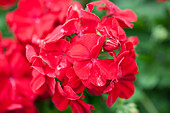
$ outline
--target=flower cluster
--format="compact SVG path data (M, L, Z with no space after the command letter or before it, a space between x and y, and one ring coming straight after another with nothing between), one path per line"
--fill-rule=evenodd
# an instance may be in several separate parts
M47 93L51 96L54 104L59 110L65 110L69 104L73 112L76 113L91 113L91 110L94 110L94 106L86 103L83 100L84 96L83 93L86 89L91 95L101 95L107 92L108 96L106 103L110 108L119 96L119 98L128 99L134 94L134 87L133 82L136 78L135 76L138 72L138 68L135 59L136 54L134 48L139 42L136 36L128 38L123 28L133 28L132 22L136 22L137 18L134 12L128 9L122 10L108 0L104 0L92 2L86 5L86 10L83 9L82 5L78 2L73 2L70 0L65 1L61 0L20 0L18 7L16 10L7 14L7 21L11 30L17 39L1 39L0 42L0 63L0 76L2 76L0 80L5 84L5 87L0 85L0 106L3 106L0 111L5 112L13 110L21 110L27 113L37 113L33 103L37 96ZM99 11L108 12L101 19L95 14L93 12L94 7ZM7 101L10 103L4 104L3 102ZM106 58L102 57L103 55L108 57Z
M31 89L30 85L29 85L31 81L31 74L30 65L25 56L25 51L21 44L17 43L17 41L11 38L6 38L2 39L1 35L0 37L0 84L0 113L8 112L7 113L11 111L15 113L21 112L22 113L35 113L36 111L33 101L35 100L36 96Z

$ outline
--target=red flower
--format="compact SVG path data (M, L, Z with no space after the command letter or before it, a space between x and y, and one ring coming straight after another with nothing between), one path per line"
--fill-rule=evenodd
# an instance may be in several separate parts
M26 46L26 54L27 58L32 65L33 70L32 73L33 78L31 84L32 90L37 93L43 93L46 91L52 95L52 100L56 107L60 110L65 110L69 104L73 112L76 113L80 112L85 113L90 113L93 108L92 106L87 104L80 99L84 97L82 96L79 97L76 93L83 93L85 86L90 94L99 95L105 93L109 94L107 101L107 106L112 106L112 105L118 97L126 99L130 98L134 92L134 88L133 81L136 79L134 75L138 73L137 66L135 60L135 52L133 47L137 42L136 38L127 38L126 34L122 27L128 27L132 28L133 24L130 22L135 22L137 18L135 14L130 10L121 10L115 5L111 2L107 0L102 0L100 1L94 2L87 4L87 11L83 10L83 8L80 3L74 2L72 6L69 7L66 17L66 20L63 24L59 25L50 33L47 30L46 35L39 36L40 41L35 38L38 42L39 46L29 45ZM108 10L107 15L101 19L91 12L96 4L100 10ZM100 59L99 53L106 54L110 54L112 59ZM49 14L54 11L58 10L57 6L54 9L48 6L45 2L41 2L47 5L47 9L50 9ZM119 49L121 48L116 56L115 50ZM57 81L62 81L62 87ZM37 17L41 19L41 15ZM42 13L37 11L37 14ZM103 4L106 6L99 6ZM28 17L32 18L32 15Z
M56 21L57 23L58 20L60 25L63 21L65 17L65 14L69 5L71 1L64 2L61 0L35 0L37 1L31 0L21 0L19 3L18 9L12 12L7 14L7 20L10 27L13 32L14 32L17 39L23 42L29 42L37 44L39 44L41 41L46 35L46 33L50 32L52 30L55 23Z
M21 109L25 109L25 107L28 107L26 103L23 102L26 101L31 104L34 100L36 96L33 93L30 86L31 77L30 75L29 64L26 59L24 55L24 50L23 50L21 45L16 42L17 41L9 38L5 38L0 40L0 83L1 81L0 90L0 112L11 111ZM33 103L31 108L35 110L36 111L33 105Z
M125 32L119 24L117 20L114 18L105 18L105 16L102 20L101 24L100 22L100 27L98 27L99 32L101 32L101 34L106 36L112 39L114 38L118 40L119 41L123 41L127 40L127 38Z
M77 6L77 4L74 4L73 6L69 8L68 13L67 19L68 19L62 26L58 26L55 30L44 39L44 44L46 43L55 42L64 37L64 36L68 36L73 34L77 34L77 38L78 37L84 34L89 33L96 33L96 29L100 21L100 18L98 17L94 14L90 12L83 10L78 9L75 7L80 7L79 5ZM74 40L73 38L72 42Z
M70 46L69 42L68 42L65 40L61 39L55 43L49 43L45 45L42 48L40 52L40 56L43 60L45 62L53 69L55 69L55 72L56 78L60 79L62 81L65 74L66 69L71 66L71 64L68 60L67 51L69 50Z
M99 10L107 10L107 16L111 16L117 19L117 20L122 27L126 27L133 28L133 24L130 23L133 22L137 21L137 17L135 13L131 10L127 9L123 10L120 9L114 4L110 1L108 0L100 0L102 1L98 1L90 3L90 4L95 5L97 5ZM105 6L100 6L101 4L105 4Z
M80 79L79 79L75 73L74 69L72 67L68 69L67 68L66 75L67 79L66 77L65 80L63 82L62 86L65 86L66 85L71 87L76 93L80 93L84 91L85 88L83 84Z
M43 93L47 88L50 94L54 94L55 86L55 79L56 75L55 74L55 70L49 67L49 65L44 62L41 57L37 56L37 55L34 48L32 46L28 45L26 47L26 53L27 59L28 59L31 64L32 62L32 66L34 69L32 72L33 80L32 78L31 86L33 91L37 93Z
M74 113L91 113L90 109L94 110L94 107L91 105L85 103L85 102L79 99L83 98L83 95L80 96L80 97L74 92L70 86L65 86L62 88L59 83L58 81L56 85L56 90L54 95L52 99L53 102L58 109L62 111L66 109L69 104L70 104L71 108L73 112Z
M139 43L139 41L137 36L131 36L133 37L129 37L128 40L129 41L133 43L133 45L138 45Z
M71 56L74 60L73 67L77 75L81 80L90 81L90 83L91 83L96 86L103 86L106 84L106 80L109 79L109 80L114 79L117 75L116 76L117 70L115 69L117 69L115 64L109 64L110 60L99 60L97 59L98 55L99 54L104 43L105 38L95 34L87 34L81 36L82 41L75 43L73 43L69 52L70 58ZM86 87L88 87L87 85ZM110 71L111 70L113 71Z
M134 92L134 88L133 81L137 80L136 79L135 74L139 73L138 72L137 63L136 65L135 58L134 60L135 54L133 48L133 44L129 42L121 44L123 46L121 50L121 51L116 59L116 63L117 62L119 67L119 71L118 78L114 81L114 85L111 91L109 91L109 95L107 100L107 104L110 108L111 107L118 97L125 99L129 99L133 94Z

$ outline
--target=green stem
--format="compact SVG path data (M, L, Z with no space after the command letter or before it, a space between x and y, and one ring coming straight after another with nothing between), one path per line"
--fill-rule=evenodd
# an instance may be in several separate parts
M145 93L143 99L140 99L141 104L142 104L147 111L149 113L159 113L157 109L156 108L153 103Z

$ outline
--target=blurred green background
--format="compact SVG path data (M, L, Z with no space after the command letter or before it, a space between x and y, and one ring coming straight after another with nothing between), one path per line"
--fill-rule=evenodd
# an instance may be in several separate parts
M95 111L92 113L139 113L137 112L144 113L170 113L170 10L170 1L164 2L158 2L155 0L110 0L122 9L132 9L136 13L138 17L138 21L134 25L134 29L125 29L127 36L139 36L140 44L135 48L138 54L137 61L139 69L139 73L137 76L137 80L135 83L136 90L134 95L128 100L118 99L114 105L110 108L107 107L105 103L107 95L99 96L95 96L89 95L85 92L86 97L85 101L90 104L93 104L95 107ZM56 109L51 101L48 100L37 103L37 107L38 107L41 113L71 113L70 108L65 111L61 112ZM0 9L0 30L5 38L12 35L9 31L5 21L5 14L9 11L11 11L17 7L15 5L13 8L7 11ZM94 0L78 0L85 6L86 3L93 1ZM99 17L102 14L98 13Z

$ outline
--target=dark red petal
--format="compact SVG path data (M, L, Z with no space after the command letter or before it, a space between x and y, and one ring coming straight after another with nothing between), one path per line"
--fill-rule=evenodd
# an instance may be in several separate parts
M67 109L68 103L69 105L69 100L59 94L55 93L56 94L52 97L52 101L57 108L58 109L61 111L65 111L63 110Z
M110 107L114 104L118 97L120 92L119 93L119 89L115 88L111 91L110 90L106 103L108 107Z
M136 80L136 76L133 74L129 74L124 76L120 79L122 80L129 81L135 81Z
M62 96L66 97L67 96L67 92L66 94L58 81L56 83L56 92L57 92Z
M59 82L56 82L56 88L55 93L52 98L52 101L58 109L62 111L66 109L69 103L69 100L67 99L66 98L67 95L63 90Z
M90 82L89 78L88 80L81 80L84 86L88 88L89 89L91 89L95 86Z
M85 88L81 81L77 76L75 73L74 69L73 68L69 68L68 70L67 68L66 75L68 78L68 80L67 85L71 87L76 93L80 93L84 91Z
M120 17L116 17L121 27L125 27L126 29L126 27L133 28L134 25L132 23L128 22L124 19Z
M94 110L94 106L87 104L83 101L82 100L78 100L76 101L71 101L70 104L71 108L73 112L74 113L91 113L90 109Z
M53 51L66 52L70 46L70 43L67 41L63 39L61 39L55 42L52 42L44 44L44 46L42 43L41 48L43 48L45 50L49 51Z
M121 63L120 65L122 73L122 76L130 74L137 74L138 73L138 69L137 64L136 65L135 59L129 57L125 57Z
M117 84L116 83L116 87L120 90L120 94L119 97L125 99L129 99L134 93L135 88L132 81L119 80Z
M105 44L104 47L105 50L107 51L111 51L115 50L119 48L120 44L119 40L115 38L110 38L112 39L108 39Z
M56 78L57 78L62 81L63 81L63 80L65 77L65 73L67 69L68 68L72 65L71 64L66 58L67 57L61 59L59 64L57 66L55 70Z

